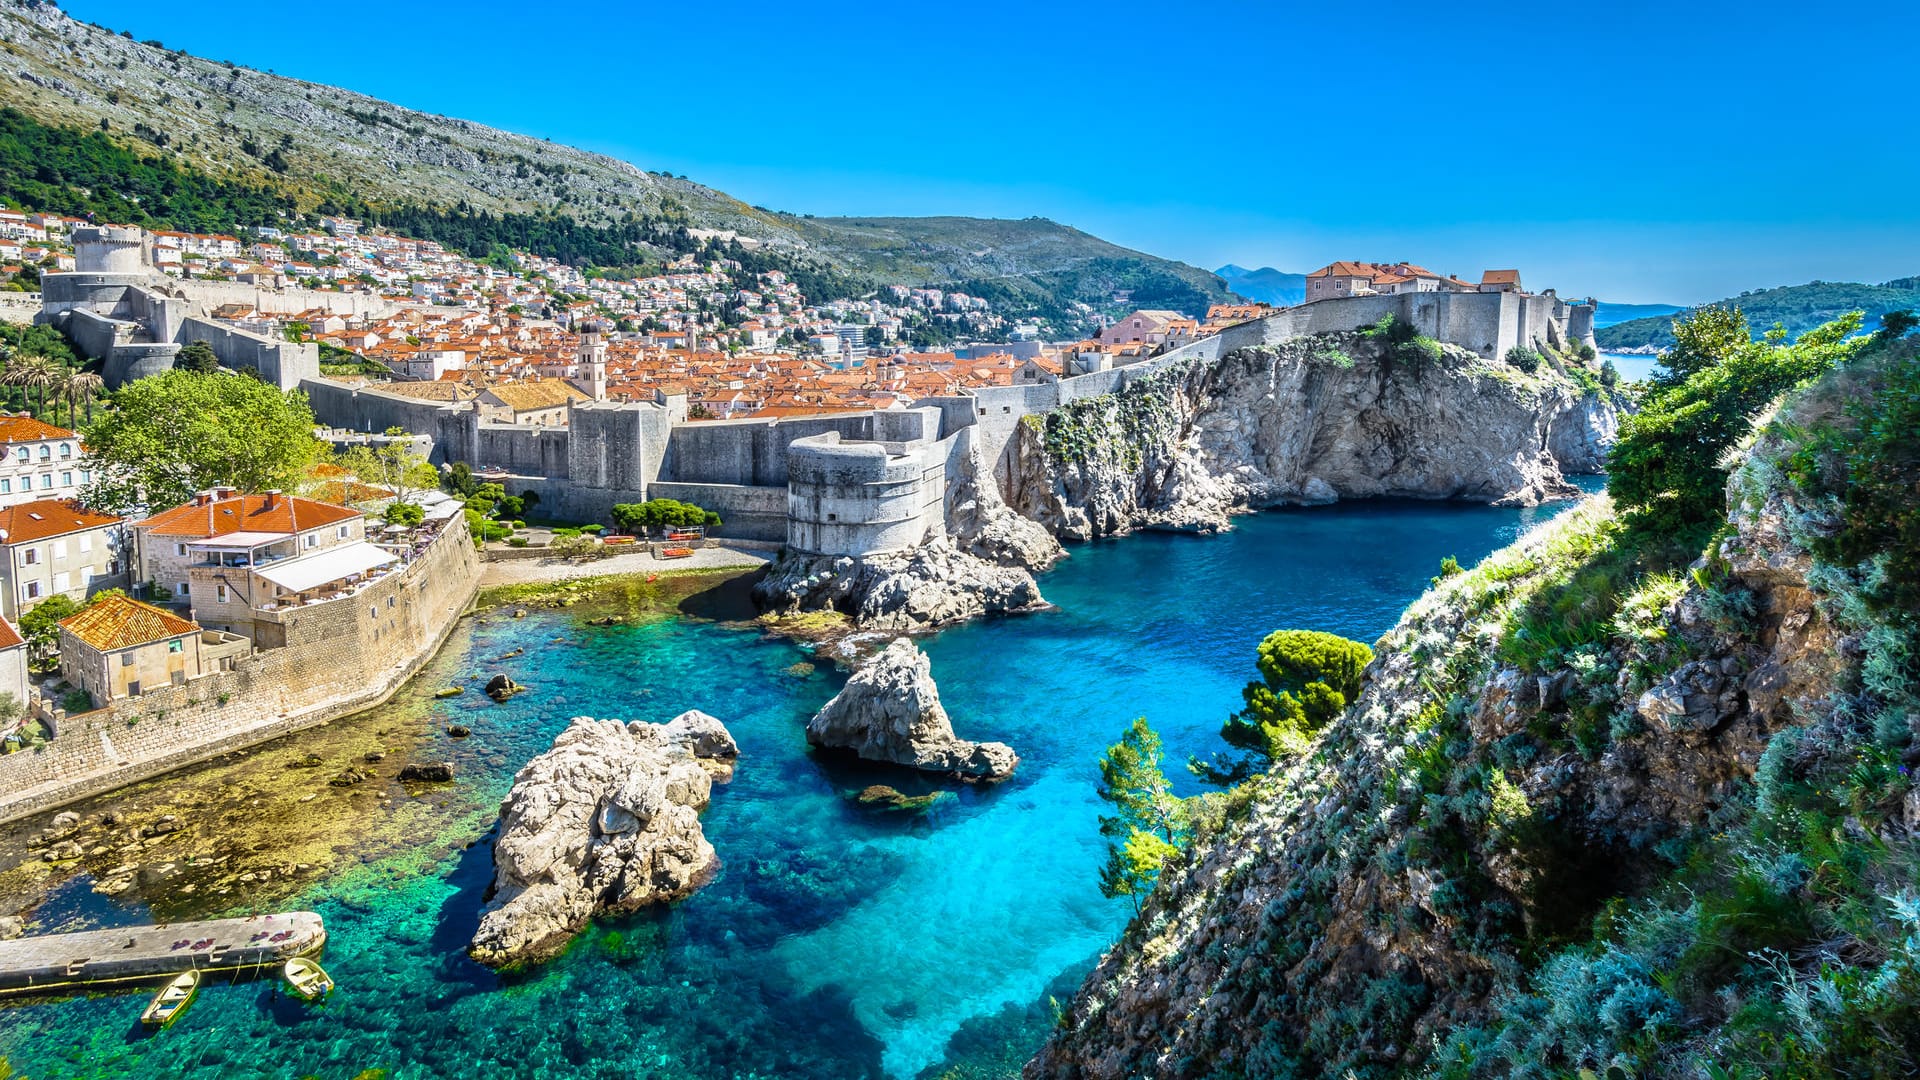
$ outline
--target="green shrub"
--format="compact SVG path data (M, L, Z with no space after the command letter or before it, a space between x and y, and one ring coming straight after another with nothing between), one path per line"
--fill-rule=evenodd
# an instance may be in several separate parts
M529 542L527 537L521 536L513 536L507 539L508 546L515 548L523 548L527 547Z
M1189 763L1195 773L1211 781L1225 783L1243 778L1264 759L1270 759L1301 751L1312 734L1339 715L1359 692L1361 673L1374 656L1368 645L1329 633L1301 630L1279 630L1267 635L1258 648L1257 666L1263 680L1250 683L1242 690L1246 708L1226 721L1220 734L1229 745L1251 752L1253 759L1227 763Z
M77 714L91 711L94 707L90 694L85 689L75 688L64 694L60 700L61 708L70 714Z
M1514 346L1508 350L1504 359L1508 365L1526 374L1535 374L1545 361L1540 353L1532 349L1519 346Z
M604 526L597 523L582 525L579 531L583 534L588 534L597 535L604 531Z
M637 534L651 528L674 526L694 526L719 527L722 523L719 515L693 504L662 498L635 504L615 504L611 514L614 525L623 532Z

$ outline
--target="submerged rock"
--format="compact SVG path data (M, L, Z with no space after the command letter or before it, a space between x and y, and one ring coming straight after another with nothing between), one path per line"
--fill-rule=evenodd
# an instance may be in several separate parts
M898 638L856 671L844 689L815 714L807 726L807 741L816 746L852 750L863 759L901 764L926 771L955 774L970 779L1001 780L1011 774L1018 760L1012 748L1002 743L976 743L957 738L938 696L927 656L907 638Z
M449 762L431 762L421 763L417 762L404 765L399 774L399 779L403 781L424 782L448 782L453 780L455 776L453 764Z
M883 810L916 813L924 812L951 795L945 792L936 792L920 796L909 796L888 785L872 785L862 790L855 798L858 804Z
M629 912L648 905L684 898L710 879L719 861L698 820L715 779L729 779L739 748L718 719L690 710L665 725L576 717L549 750L522 768L501 808L501 831L494 847L495 877L469 952L479 962L496 967L539 961L554 956L596 914Z
M526 689L504 674L496 674L487 683L484 690L485 694L496 702L503 702Z

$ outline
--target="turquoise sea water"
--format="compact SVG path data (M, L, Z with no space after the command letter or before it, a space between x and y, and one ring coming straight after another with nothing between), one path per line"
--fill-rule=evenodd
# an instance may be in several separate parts
M899 772L815 757L804 744L803 721L845 681L829 667L794 669L808 654L746 627L692 617L595 629L570 610L535 610L525 619L492 618L457 640L429 676L503 666L536 690L499 707L473 697L394 714L393 725L470 722L476 737L447 747L474 799L495 804L516 770L577 713L661 721L696 706L723 719L743 748L735 780L716 791L704 825L725 864L714 883L679 906L595 926L563 957L530 974L500 978L463 957L491 871L484 816L352 860L290 903L321 911L332 934L324 962L341 987L321 1008L300 1008L263 983L209 987L175 1029L148 1037L135 1024L144 996L120 995L0 1009L0 1053L32 1080L82 1076L351 1078L370 1068L410 1077L910 1077L957 1065L978 1077L1030 1053L1047 1029L1047 993L1060 995L1125 923L1126 907L1097 893L1096 758L1134 716L1150 717L1176 759L1220 749L1216 731L1251 675L1255 644L1281 626L1322 628L1369 641L1388 628L1449 553L1467 565L1558 510L1380 502L1256 515L1218 538L1150 534L1079 548L1041 583L1057 610L965 625L925 641L943 697L963 737L1008 741L1022 757L1015 779L993 788L958 786L924 818L872 812L849 799L870 782L922 793L940 788ZM93 896L84 880L60 889L41 916L72 928L144 921L145 911ZM525 648L509 665L489 661Z
M1630 382L1643 381L1651 377L1658 365L1658 357L1653 355L1624 353L1600 353L1601 358L1614 364L1620 375L1622 382Z

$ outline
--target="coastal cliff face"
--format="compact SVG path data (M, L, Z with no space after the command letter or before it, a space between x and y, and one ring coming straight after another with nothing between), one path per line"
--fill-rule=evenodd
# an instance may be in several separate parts
M1075 997L1025 1077L1565 1076L1615 1065L1641 1076L1827 1075L1831 1062L1913 1061L1912 1009L1920 997L1920 901L1912 890L1920 797L1907 772L1918 760L1910 615L1870 613L1883 553L1834 563L1814 553L1841 531L1841 504L1792 480L1835 467L1794 442L1796 432L1841 410L1809 407L1759 440L1730 480L1727 522L1690 570L1633 577L1620 567L1627 527L1599 495L1464 574L1442 578L1379 643L1360 696L1311 747L1226 797L1231 808L1163 871L1157 890ZM1593 601L1608 580L1629 581L1610 620L1577 645L1548 647L1549 628Z
M692 710L663 725L576 717L549 750L522 768L501 808L500 834L494 848L495 880L468 953L483 964L499 967L541 960L559 953L594 914L625 912L686 897L711 877L718 860L700 825L699 812L707 806L713 780L730 778L738 747L719 720Z
M1214 531L1226 528L1229 515L1258 508L1371 496L1454 497L1525 505L1576 494L1561 473L1597 471L1615 429L1614 406L1606 393L1585 391L1546 363L1533 376L1453 346L1422 340L1423 348L1353 332L1296 339L1271 348L1237 350L1215 361L1187 361L1101 397L1083 399L1023 422L1010 448L1006 501L1062 538L1077 540L1150 528Z

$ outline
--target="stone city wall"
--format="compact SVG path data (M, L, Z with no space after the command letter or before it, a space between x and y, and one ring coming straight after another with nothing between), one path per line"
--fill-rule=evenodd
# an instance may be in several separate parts
M401 572L351 597L286 613L278 632L289 644L234 661L233 670L153 691L58 723L56 736L44 746L0 757L0 822L11 821L378 705L387 699L434 654L473 599L479 580L479 560L462 519L454 518L422 556Z
M317 343L276 341L257 334L198 317L188 317L182 321L176 340L182 344L199 340L208 344L224 366L237 370L251 368L258 371L263 380L284 390L299 387L304 380L315 379L319 377L319 349Z

